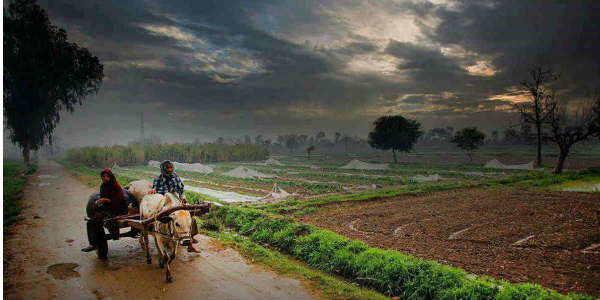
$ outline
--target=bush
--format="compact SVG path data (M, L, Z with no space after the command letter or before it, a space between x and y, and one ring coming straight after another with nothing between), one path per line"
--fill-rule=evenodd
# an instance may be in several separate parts
M439 295L439 299L449 300L468 299L473 299L490 300L494 299L499 292L501 287L505 284L488 277L476 278L478 279L464 281L463 285L450 289L446 290Z
M567 297L558 293L544 288L538 285L534 284L526 283L514 285L507 285L497 294L496 299L499 300L522 300L545 299L567 299Z

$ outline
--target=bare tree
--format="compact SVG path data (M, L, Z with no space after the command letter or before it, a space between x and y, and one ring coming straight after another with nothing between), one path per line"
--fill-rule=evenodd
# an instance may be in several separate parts
M539 168L542 164L542 157L541 153L542 143L542 126L554 109L555 102L553 100L552 92L547 89L545 85L549 82L559 78L549 68L545 69L540 66L536 66L530 70L531 79L520 82L526 91L532 102L520 103L515 105L521 115L523 123L527 123L534 124L536 128L537 146L537 150L536 163Z
M600 95L597 95L590 100L586 100L582 105L568 105L567 103L554 100L554 108L546 121L550 127L550 131L547 138L557 144L559 148L559 155L557 164L553 173L562 173L565 161L569 153L571 146L579 142L587 140L595 136L600 137Z

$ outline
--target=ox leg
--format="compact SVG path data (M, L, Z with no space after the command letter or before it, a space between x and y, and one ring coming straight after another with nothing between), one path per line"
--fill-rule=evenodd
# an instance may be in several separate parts
M147 264L151 264L151 258L149 248L149 244L148 233L145 229L142 234L143 238L143 240L142 242L142 237L140 237L140 243L142 243L143 242L144 248L146 255L146 260Z
M172 281L172 277L170 268L170 264L172 261L175 255L175 251L176 249L177 243L172 241L169 241L168 240L164 258L166 261L166 279L167 283L173 282Z
M159 241L159 237L156 236L158 235L154 235L155 244L158 251L159 266L160 268L164 268L164 267L165 259L164 261L165 252L164 248L162 246L162 241Z
M170 260L168 256L169 255L164 255L166 256L162 258L165 260L166 260L166 281L167 283L171 283L172 282L172 278L170 270Z
M171 245L173 250L170 259L171 257L171 260L175 259L176 257L177 250L178 246L178 242L173 242Z

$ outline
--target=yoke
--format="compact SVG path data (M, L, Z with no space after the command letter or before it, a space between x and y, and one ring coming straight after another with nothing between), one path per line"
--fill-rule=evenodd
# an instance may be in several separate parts
M175 207L165 210L160 213L156 217L151 217L140 221L140 216L139 212L130 211L127 215L122 215L110 218L104 220L104 226L108 228L112 222L118 224L118 228L122 228L131 227L144 231L152 231L152 226L150 226L156 219L161 217L166 216L176 211L181 210L188 210L192 216L200 216L210 211L212 207L212 203L208 202L208 203L195 204L183 205Z

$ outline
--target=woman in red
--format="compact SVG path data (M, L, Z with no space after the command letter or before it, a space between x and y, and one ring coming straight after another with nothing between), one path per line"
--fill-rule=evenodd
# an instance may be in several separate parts
M107 168L101 172L102 183L100 187L100 191L92 194L89 199L86 210L88 216L87 229L88 240L90 245L81 251L88 252L98 249L97 242L99 238L104 238L103 221L104 217L109 217L126 214L128 205L127 196L121 186L116 179L113 173ZM106 253L98 253L99 258L106 258ZM116 233L118 236L118 228L116 228ZM114 235L115 230L111 230Z

